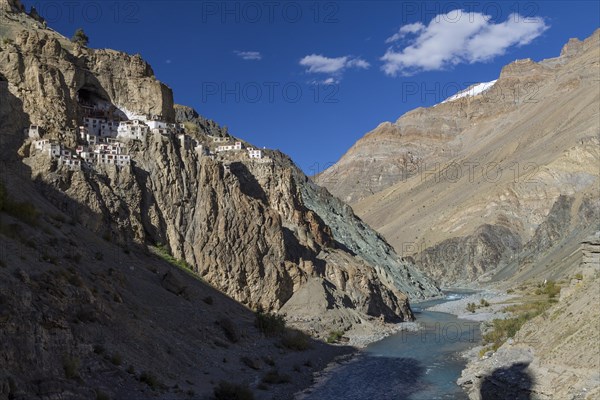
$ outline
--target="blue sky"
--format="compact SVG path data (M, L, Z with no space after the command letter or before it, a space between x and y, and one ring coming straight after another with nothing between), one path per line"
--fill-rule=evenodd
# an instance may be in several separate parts
M229 127L230 132L258 146L279 149L290 155L307 174L314 174L337 160L358 139L384 121L394 121L404 113L419 106L431 106L470 84L496 79L503 65L520 58L542 59L556 56L570 37L584 38L600 27L598 1L487 2L483 1L425 2L377 1L268 1L264 2L218 1L25 1L26 6L35 5L51 27L69 37L77 27L83 27L93 48L112 48L130 53L139 53L151 64L158 78L173 89L176 102L194 107L203 115Z

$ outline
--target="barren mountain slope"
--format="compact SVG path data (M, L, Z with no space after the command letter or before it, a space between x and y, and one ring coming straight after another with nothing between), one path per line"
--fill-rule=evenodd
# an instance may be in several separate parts
M539 62L520 60L504 67L497 82L485 92L410 112L393 124L386 123L362 139L329 171L324 172L317 180L343 198L349 196L364 197L364 185L346 179L345 175L359 176L360 181L381 182L378 193L353 204L354 210L367 222L379 230L401 255L414 257L424 270L443 283L465 282L481 276L487 271L508 266L503 276L508 277L520 269L536 266L539 272L556 273L556 259L534 264L533 260L563 239L561 257L568 256L567 247L573 248L586 235L597 230L599 203L599 107L599 30L583 42L572 40L565 46L560 57ZM555 219L562 219L560 229L554 228L554 236L536 234L540 224L549 227ZM387 171L399 157L406 166L403 172ZM374 159L365 169L367 154L385 154ZM553 208L559 215L551 215Z
M8 213L3 211L6 201L3 185L0 196L0 389L0 399L94 399L98 398L125 399L174 399L207 398L220 381L251 386L260 398L289 398L294 391L309 384L314 370L323 368L333 356L350 349L330 348L321 342L309 340L310 348L300 352L282 346L280 337L267 338L257 328L251 311L199 279L150 253L142 246L123 247L97 236L43 198L37 187L13 169L3 164L3 176L10 202L26 201L35 205L35 212L8 206ZM274 366L290 377L290 383L259 391L254 387Z

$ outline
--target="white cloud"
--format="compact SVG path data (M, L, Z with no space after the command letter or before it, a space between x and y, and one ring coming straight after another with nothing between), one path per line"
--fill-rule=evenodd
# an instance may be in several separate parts
M235 50L234 53L235 54L245 60L261 60L262 56L260 52L256 51L239 51Z
M348 61L346 66L350 68L355 67L353 68L368 69L371 65L366 61L362 59L358 58L357 59L353 59Z
M333 58L323 56L323 55L312 54L304 57L299 62L301 66L307 67L307 72L312 73L340 74L345 70L350 68L367 69L371 66L367 61L359 58L352 58L348 56Z
M420 22L409 24L402 26L398 32L385 40L386 43L392 43L398 41L404 37L408 34L415 34L420 32L425 29L425 25Z
M489 16L479 13L466 13L461 10L453 10L448 13L434 17L427 26L417 23L406 25L400 28L399 32L386 40L386 44L396 42L408 34L417 35L410 44L402 49L390 47L381 59L384 63L382 69L388 76L410 75L420 71L438 70L462 63L469 63L489 61L495 57L504 54L509 47L526 45L549 28L542 18L529 19L517 14L511 14L506 21L499 23L492 22Z
M340 80L336 78L332 77L328 77L328 78L321 80L313 80L308 82L309 84L316 85L336 85L340 83Z

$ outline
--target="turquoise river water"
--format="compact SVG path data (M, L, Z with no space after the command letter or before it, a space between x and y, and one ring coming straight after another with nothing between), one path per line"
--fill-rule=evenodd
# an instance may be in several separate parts
M312 392L303 399L310 400L405 400L467 399L466 394L455 384L466 364L460 353L476 345L480 339L479 326L476 322L461 320L450 314L428 311L424 308L441 303L458 299L472 292L446 292L446 298L413 304L412 308L423 329L416 332L401 332L369 345L363 352L352 360L332 370L321 383L312 388Z

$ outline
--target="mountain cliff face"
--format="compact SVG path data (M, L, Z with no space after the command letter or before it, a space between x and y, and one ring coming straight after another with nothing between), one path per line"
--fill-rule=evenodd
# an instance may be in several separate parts
M104 398L132 400L210 398L214 388L221 381L244 385L256 390L256 399L290 398L295 391L310 384L313 371L324 368L335 355L348 352L349 348L333 348L319 341L307 340L308 349L300 352L286 348L279 337L267 337L256 328L254 313L201 280L148 252L141 246L123 247L100 237L62 212L40 193L38 185L26 179L12 166L2 165L3 180L12 201L26 201L36 206L37 214L5 213L5 186L0 186L0 352L0 399L41 399L56 398L74 400ZM257 391L256 386L275 364L281 374L289 374L291 382Z
M404 115L394 123L384 123L358 141L333 167L319 175L316 180L342 199L350 202L358 215L384 235L402 256L411 257L422 269L443 284L467 283L479 279L486 281L498 279L553 276L568 272L560 264L585 236L596 230L600 210L598 165L600 161L598 73L600 30L582 42L573 38L564 48L560 57L541 61L518 60L504 67L497 81L488 90L444 102L429 108L419 108Z
M310 292L327 300L310 310L308 320L323 326L349 327L358 322L381 317L390 321L413 319L407 300L439 295L439 289L409 262L402 260L382 238L356 217L350 209L310 182L287 157L277 152L265 151L268 159L261 162L250 160L243 154L206 157L182 144L176 136L150 135L146 140L129 142L127 149L133 161L131 166L119 168L112 166L70 171L35 149L30 140L23 140L22 129L30 123L42 126L44 139L58 140L72 149L78 142L75 130L84 114L78 100L104 104L117 116L162 115L163 120L185 122L195 127L193 137L208 148L212 145L210 135L231 138L225 129L199 116L194 110L181 106L174 107L171 90L155 79L151 67L140 58L109 50L93 50L79 47L22 13L5 13L3 17L3 33L13 40L4 41L0 53L0 76L8 82L6 95L11 97L27 121L12 122L2 134L16 146L23 158L24 172L36 180L38 189L59 208L87 228L112 242L129 247L139 244L165 245L176 258L186 261L195 273L234 299L251 307L278 311L310 282L317 281L320 286L311 285ZM15 146L6 150L15 154Z
M63 43L50 32L24 30L16 35L13 43L6 42L2 48L0 63L4 77L12 84L24 103L23 107L29 115L31 122L44 127L48 132L57 133L68 128L76 128L83 116L74 99L83 93L92 93L102 100L109 101L125 112L124 104L134 107L138 113L162 115L168 120L174 120L173 99L171 90L156 80L150 66L138 56L131 56L111 50L91 50L84 48L75 48L72 53L63 47Z

